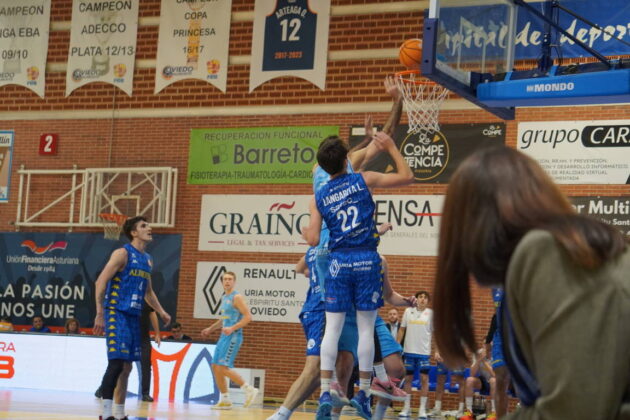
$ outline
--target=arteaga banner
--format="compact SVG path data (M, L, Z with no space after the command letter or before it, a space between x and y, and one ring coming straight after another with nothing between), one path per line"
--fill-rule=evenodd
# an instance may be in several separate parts
M0 47L0 61L2 65L0 72L0 86L15 84L28 88L43 98L45 90L45 75L48 47L51 0L21 0L17 2L13 0L0 0L0 32L3 41Z
M199 251L277 252L282 253L305 253L308 247L301 235L301 228L308 225L310 218L308 207L312 195L203 195L200 218ZM413 195L375 195L374 199L376 207L375 212L375 221L378 225L389 221L393 226L393 230L382 236L379 252L386 255L414 255L418 256L437 255L437 238L444 196L436 195L417 196Z
M0 385L4 388L22 388L57 391L92 392L97 389L107 366L106 346L103 338L88 336L69 336L53 334L0 333ZM173 342L163 341L159 347L152 342L152 367L153 371L150 394L161 401L176 401L209 404L216 403L220 395L211 368L215 344ZM256 402L263 403L265 370L236 369L246 380L261 390ZM138 362L134 362L135 366L129 378L128 392L133 396L140 395L141 369ZM231 387L230 392L233 402L241 404L245 397L240 389Z
M555 181L561 184L630 184L630 120L604 120L602 121L561 121L527 122L519 123L518 130L517 149L531 156L542 166Z
M4 203L8 202L9 198L10 181L14 139L14 131L10 130L0 130L0 203Z
M250 92L263 83L276 77L287 76L299 77L312 83L323 90L325 86L326 78L330 9L330 0L256 0L254 8L254 21L251 46L250 79L249 88Z
M76 317L83 328L92 327L95 316L94 284L113 251L123 245L123 241L113 241L104 239L102 234L92 233L41 233L1 232L0 240L0 315L9 316L14 324L30 325L34 315L43 315L48 326L63 326L67 318ZM149 244L147 251L153 258L152 284L161 304L168 313L175 316L177 308L177 295L181 248L181 234L160 235L155 233L153 242Z
M197 1L184 1L162 0L161 7L157 59L155 77L155 88L154 93L158 93L171 84L184 79L196 79L205 81L212 84L224 93L226 89L231 12L231 0Z
M192 129L189 148L188 184L303 184L312 182L312 169L316 161L316 151L321 141L328 136L339 134L339 126L305 126L301 127L271 127L208 129Z
M596 218L617 228L626 236L630 236L630 196L603 197L597 196L581 196L577 197L568 197L578 213Z
M224 293L221 281L222 274L230 270L236 274L236 290L243 295L248 305L254 321L284 322L295 323L299 322L298 316L304 302L308 286L308 280L304 275L294 272L295 264L234 263L230 262L198 262L195 292L194 317L204 319L220 319L221 315L220 311L221 297ZM300 257L296 257L296 264Z
M416 134L407 132L409 125L399 125L395 130L393 138L405 160L412 170L417 183L447 183L454 172L462 161L476 150L505 144L505 123L475 123L473 124L443 124L438 132L422 133ZM366 168L368 170L387 173L394 171L394 163L387 153L383 153L373 160ZM363 139L363 135L352 135L349 142L354 145ZM357 127L352 127L351 132L355 132Z
M70 41L67 64L66 77L66 96L70 95L75 89L92 82L102 82L114 85L122 90L128 95L132 95L135 64L138 21L139 0L100 1L92 0L73 0Z

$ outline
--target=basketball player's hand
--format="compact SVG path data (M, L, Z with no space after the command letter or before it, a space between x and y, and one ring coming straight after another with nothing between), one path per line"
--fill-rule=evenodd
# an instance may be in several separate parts
M385 150L389 151L393 148L396 149L396 146L393 140L389 135L384 132L380 131L374 135L374 139L372 143L376 144L381 150Z
M443 358L441 357L440 353L436 351L435 355L435 359L438 363L442 363L443 362Z
M222 329L222 333L227 336L231 335L234 331L234 328L232 327L223 327Z
M93 334L99 336L103 334L104 332L104 317L102 313L101 314L97 314L95 318L93 330Z
M380 224L377 229L378 233L382 236L383 235L388 231L393 229L393 225L391 223L387 222Z
M403 298L407 303L409 307L415 307L417 303L417 298L414 296L408 296L410 297Z
M164 311L165 312L160 313L160 317L163 321L165 328L166 326L167 328L171 321L171 317L168 313Z
M365 133L365 138L368 139L368 138L371 140L374 134L374 131L372 117L371 115L366 115L364 123Z
M211 331L211 327L207 327L201 331L201 336L206 339L209 338L212 330Z
M161 341L161 336L159 332L156 333L154 338L157 346L160 347Z
M394 79L391 75L389 75L385 78L384 83L385 89L388 94L395 100L399 99L400 95L400 91L397 86Z

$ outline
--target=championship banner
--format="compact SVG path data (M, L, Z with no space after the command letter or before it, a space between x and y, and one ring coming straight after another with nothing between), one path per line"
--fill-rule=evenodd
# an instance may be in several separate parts
M439 132L431 132L428 137L425 133L407 133L408 125L397 125L393 138L405 160L413 171L416 183L448 183L452 175L462 161L477 150L505 144L505 123L476 123L472 124L441 124ZM384 152L367 165L366 170L387 173L395 170L392 159ZM363 139L363 135L356 134L350 136L350 143L352 147ZM358 132L357 127L351 127L351 133Z
M45 73L48 48L50 17L50 0L22 0L18 2L14 0L0 0L0 32L2 40L0 47L0 58L2 62L2 68L0 74L0 86L15 84L26 87L34 92L43 99L45 91Z
M118 87L131 97L132 92L135 61L139 0L121 0L111 1L89 0L73 0L70 43L66 75L66 96L70 95L75 89L92 82L105 82Z
M30 325L34 315L44 316L46 326L63 326L67 318L76 317L82 328L91 328L95 317L95 304L94 287L96 279L109 259L112 252L123 245L123 241L104 240L102 233L52 233L2 232L0 239L0 315L10 317L15 325ZM177 295L181 248L181 235L177 234L156 235L146 250L153 258L152 285L164 309L174 317L177 309Z
M618 229L625 235L630 237L630 196L605 197L595 196L581 196L577 197L568 197L576 210L580 214L590 216L609 224Z
M251 312L253 321L257 321L299 323L298 317L305 300L309 282L307 277L294 271L295 264L234 263L230 262L198 262L195 292L194 318L201 319L220 319L220 312L221 298L225 293L221 283L221 276L227 271L233 271L236 276L236 290L243 295Z
M0 130L0 203L4 203L8 202L9 196L10 182L12 155L14 136L14 131Z
M630 184L630 120L606 120L604 121L554 121L518 123L517 149L527 154L536 160L558 184Z
M198 79L211 83L223 92L227 91L226 86L231 13L231 0L217 0L210 2L206 0L192 0L184 1L162 0L159 29L159 36L155 78L155 94L171 84L183 79Z
M255 5L250 70L250 92L266 81L283 76L295 76L311 82L321 89L325 89L330 12L330 0L256 0Z
M188 169L188 184L307 184L312 183L312 170L315 163L317 150L322 140L329 136L339 134L339 126L305 126L301 127L267 127L212 129L191 129Z

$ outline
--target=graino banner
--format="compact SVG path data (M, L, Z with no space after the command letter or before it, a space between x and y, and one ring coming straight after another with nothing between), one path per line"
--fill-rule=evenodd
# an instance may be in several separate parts
M274 127L210 129L192 129L189 150L188 184L307 184L312 182L312 168L316 161L316 151L321 141L331 135L339 135L339 126L307 126L303 127Z

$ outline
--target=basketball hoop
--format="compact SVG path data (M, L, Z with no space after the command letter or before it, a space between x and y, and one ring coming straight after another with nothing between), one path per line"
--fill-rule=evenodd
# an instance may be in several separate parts
M112 240L119 240L123 225L128 218L126 215L117 214L109 213L102 213L98 215L102 220L104 231L104 238Z
M427 79L421 77L419 70L408 70L395 73L395 81L398 88L402 95L408 118L408 122L409 126L408 133L415 133L435 131L439 131L439 124L438 120L440 108L447 95L448 91L445 87Z

